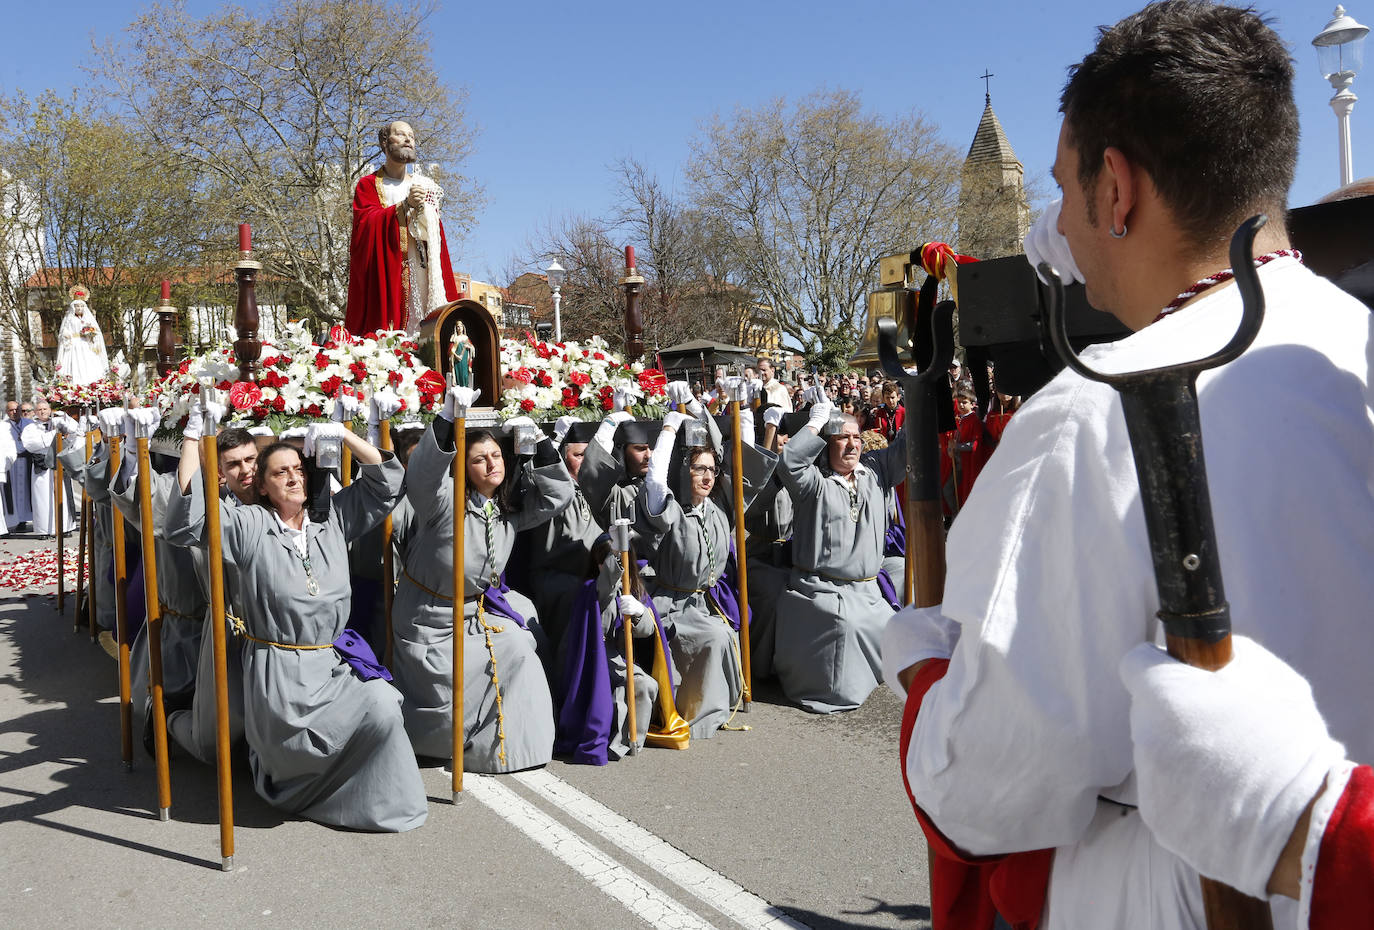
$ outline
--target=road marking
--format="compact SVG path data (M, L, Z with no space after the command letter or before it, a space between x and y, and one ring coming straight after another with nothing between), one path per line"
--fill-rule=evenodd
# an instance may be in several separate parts
M748 930L811 930L808 926L789 917L781 910L604 805L547 771L535 770L511 776L618 847L625 851Z
M683 906L627 868L575 834L493 777L469 774L465 778L465 792L481 802L584 877L600 890L652 926L666 930L709 930L713 926L699 915Z

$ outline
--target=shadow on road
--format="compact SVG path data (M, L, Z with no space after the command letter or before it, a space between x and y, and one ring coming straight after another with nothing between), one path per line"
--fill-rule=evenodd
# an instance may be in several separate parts
M868 896L873 905L865 911L842 911L837 915L832 913L824 914L790 906L782 908L790 915L815 930L867 930L890 927L892 921L870 922L857 919L870 915L882 915L899 920L899 926L920 930L930 927L930 911L927 906L918 904L893 904ZM846 919L846 915L853 915L854 920Z

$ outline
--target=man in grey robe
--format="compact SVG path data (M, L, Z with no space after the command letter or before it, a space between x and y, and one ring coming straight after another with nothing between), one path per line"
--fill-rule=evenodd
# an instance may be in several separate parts
M858 708L882 679L879 645L883 631L894 610L881 593L876 577L883 564L887 492L905 477L905 442L902 433L889 448L862 455L857 419L845 414L838 432L828 438L822 436L834 408L824 400L812 404L806 426L790 439L781 455L780 474L794 504L793 567L788 589L778 598L774 664L785 694L810 712L825 713Z

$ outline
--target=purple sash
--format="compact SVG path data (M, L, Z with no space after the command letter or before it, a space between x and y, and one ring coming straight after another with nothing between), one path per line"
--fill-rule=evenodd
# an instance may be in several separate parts
M346 629L332 644L341 659L351 667L359 679L366 681L379 678L389 682L393 681L392 673L382 664L361 634L352 629Z
M506 600L505 595L511 590L507 583L503 572L497 582L484 590L483 595L486 601L485 608L487 612L516 623L523 629L527 629L527 620Z
M879 588L884 598L894 610L901 610L901 599L898 595L892 578L886 569L880 569L876 579Z
M574 602L564 636L564 659L560 679L555 686L555 696L558 706L554 753L570 755L572 764L606 765L609 760L608 748L615 719L615 709L601 621L601 611L595 579L585 582ZM669 656L667 639L653 603L651 599L646 603L653 614L665 657ZM610 635L615 636L623 627L623 618L617 616Z
M738 574L735 562L736 557L733 537L730 538L729 553L725 570L715 583L706 592L707 596L718 611L727 618L733 630L738 633L742 625L737 590L737 578ZM750 621L753 622L753 610L751 606L750 611Z
M906 545L905 522L900 506L895 509L895 516L889 519L885 537L884 556L906 557Z

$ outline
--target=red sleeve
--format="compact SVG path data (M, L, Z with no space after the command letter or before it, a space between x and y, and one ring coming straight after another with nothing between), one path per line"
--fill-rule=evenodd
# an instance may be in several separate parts
M898 406L895 411L893 421L893 426L894 432L901 429L904 423L905 415L905 411L904 406Z
M1016 930L1036 930L1046 901L1053 850L1038 850L1000 856L974 857L963 852L938 829L916 802L907 777L908 752L920 706L928 690L947 673L949 660L928 660L911 681L902 723L899 749L904 787L927 840L930 874L932 926L944 930L989 930L998 912Z
M1314 875L1309 926L1314 930L1332 930L1367 925L1374 915L1374 770L1367 766L1359 766L1352 771L1346 788L1333 811L1323 835Z
M446 301L450 302L458 300L460 296L452 267L443 224L440 222L441 248L441 271L445 291Z
M380 329L395 329L404 325L406 315L401 273L402 259L395 208L381 206L375 172L360 179L355 189L352 211L353 220L350 247L350 265L345 327L353 334L369 333Z

